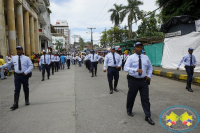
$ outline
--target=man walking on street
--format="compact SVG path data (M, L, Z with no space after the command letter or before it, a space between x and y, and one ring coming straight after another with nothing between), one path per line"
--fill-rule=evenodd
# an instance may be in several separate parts
M49 71L50 59L48 55L46 55L46 51L43 50L43 54L40 59L39 66L42 67L42 81L44 81L45 72L45 68L47 73L47 77L49 80L50 72Z
M110 94L114 93L113 92L113 76L114 78L114 91L118 92L117 85L118 85L119 75L119 70L121 66L122 62L122 60L119 54L115 53L115 47L112 46L111 48L111 52L105 56L104 64L103 69L105 73L106 71L106 66L108 66L107 73L108 83L109 81Z
M50 73L50 67L52 70L52 75L54 75L54 70L55 62L54 64L55 59L54 58L54 54L53 56L51 50L49 53L51 64L50 62L49 71Z
M12 56L12 57L11 61L2 66L0 66L1 69L5 68L14 64L15 73L14 76L15 91L14 96L14 103L12 107L9 109L14 110L18 108L18 107L19 95L20 97L21 84L23 84L23 86L25 97L25 105L29 106L27 105L31 104L29 102L29 76L32 71L33 67L33 65L29 57L22 55L23 53L23 48L21 46L17 46L17 56Z
M86 59L85 57L85 60L90 60L91 64L90 68L92 69L90 69L92 73L92 76L90 77L94 77L94 74L93 69L95 69L95 76L97 76L97 62L99 61L99 57L96 53L95 55L95 51L93 50L92 49L91 54L88 55Z
M55 54L55 58L54 56L55 62L55 72L58 72L59 63L60 59L58 55L59 54Z
M71 58L70 54L67 54L66 58L67 62L67 66L69 70L70 68L70 64Z
M191 88L191 84L194 71L194 69L196 66L196 61L197 63L195 56L193 54L193 48L189 48L188 51L189 54L185 55L178 65L177 71L178 70L179 70L180 67L183 62L185 63L185 68L188 76L187 81L186 89L190 92L194 92L193 91Z
M126 104L127 114L132 117L135 115L132 112L132 110L137 93L140 91L140 94L142 106L146 117L145 118L145 119L149 124L154 125L156 125L155 124L151 118L150 106L149 97L149 89L148 85L150 84L150 79L152 76L152 66L148 56L142 54L143 43L138 42L136 44L135 42L134 48L135 54L129 56L126 62L124 67L124 71L128 72L128 77L127 75L128 81L128 85L129 89L127 97L127 106Z

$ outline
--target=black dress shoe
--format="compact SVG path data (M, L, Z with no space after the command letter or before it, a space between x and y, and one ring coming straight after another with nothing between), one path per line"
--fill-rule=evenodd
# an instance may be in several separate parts
M132 117L135 115L131 112L127 112L128 115Z
M151 125L155 125L155 124L151 118L150 117L146 117L145 120L146 121Z
M44 81L44 79L40 80L43 81Z
M119 90L115 88L114 87L114 91L118 92Z
M113 94L113 90L112 91L111 89L110 94Z
M188 90L189 92L193 92L193 91L190 87Z
M29 101L25 101L25 104L26 106L30 105Z
M90 77L95 77L93 75Z

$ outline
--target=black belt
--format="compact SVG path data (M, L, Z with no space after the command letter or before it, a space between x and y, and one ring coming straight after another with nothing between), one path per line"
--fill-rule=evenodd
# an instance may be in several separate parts
M137 78L130 76L128 77L131 79L138 80L139 81L146 80L146 77L142 78Z
M13 73L20 76L24 74L23 73L19 73L21 74L15 72Z
M115 67L108 66L108 68L113 68L118 69Z

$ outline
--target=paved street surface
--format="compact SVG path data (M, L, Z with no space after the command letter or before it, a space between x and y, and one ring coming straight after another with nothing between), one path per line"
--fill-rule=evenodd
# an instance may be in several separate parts
M153 126L149 125L144 119L145 118L140 101L140 97L139 92L133 109L134 117L129 117L126 112L126 101L128 89L126 77L127 73L120 71L120 78L118 88L121 91L110 95L106 74L102 71L102 67L101 63L98 67L97 77L91 78L91 75L85 67L71 66L71 70L65 69L55 73L55 75L51 75L50 80L41 81L42 73L35 69L33 72L33 76L30 80L30 106L24 106L24 96L23 91L21 91L20 100L18 109L14 111L10 111L10 107L13 103L14 78L11 76L6 80L0 81L0 133L168 133L170 132L163 128L159 122L159 117L162 111L171 106L178 105L182 105L190 107L197 111L200 115L200 86L191 85L194 91L193 93L186 91L184 83L157 76L153 76L150 87L150 97L152 118L157 125ZM200 130L200 124L193 130L189 133L198 133Z

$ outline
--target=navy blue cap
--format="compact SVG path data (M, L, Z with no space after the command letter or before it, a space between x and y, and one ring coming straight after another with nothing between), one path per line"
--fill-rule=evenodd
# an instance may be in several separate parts
M134 47L139 46L137 45L142 45L142 46L144 45L140 42L136 42L134 45Z
M52 53L52 51L49 51L49 53Z
M45 49L44 51L43 49L43 53L46 53Z
M113 46L111 46L111 49L115 49L115 47Z
M193 51L193 48L190 47L188 50L189 51Z
M16 49L24 50L23 49L23 47L21 46L17 46Z
M93 50L91 50L91 52L96 52Z

